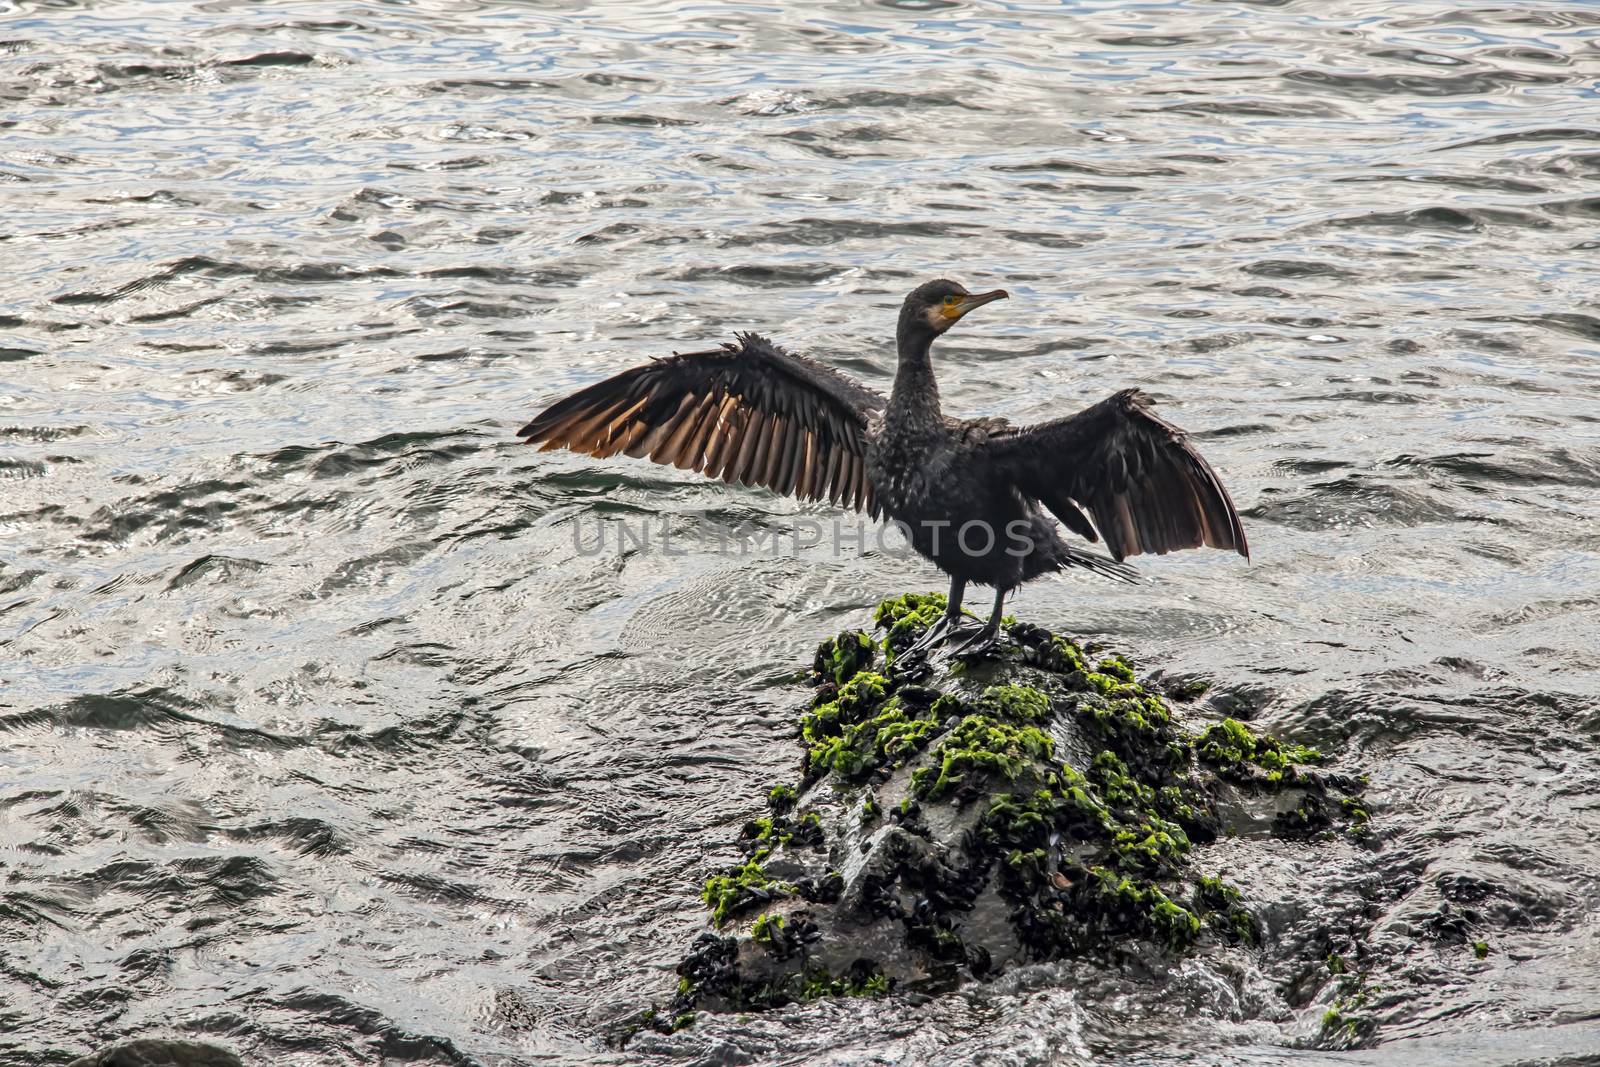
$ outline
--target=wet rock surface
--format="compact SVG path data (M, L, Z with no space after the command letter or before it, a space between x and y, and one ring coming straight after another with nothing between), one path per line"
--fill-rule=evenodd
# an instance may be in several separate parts
M1207 846L1228 835L1265 832L1312 852L1333 835L1367 835L1361 780L1325 769L1323 753L1257 732L1233 717L1209 721L1176 713L1172 702L1199 697L1194 685L1174 684L1171 698L1137 681L1133 665L1027 623L1010 623L997 653L977 662L905 652L945 606L937 594L906 594L878 606L874 632L848 631L821 643L812 666L813 699L800 718L798 780L772 787L763 812L742 828L743 863L710 877L703 888L712 923L677 968L680 986L669 1008L650 1019L658 1029L682 1028L700 1011L749 1011L825 996L933 992L1041 960L1096 959L1113 968L1141 956L1175 956L1209 943L1256 947L1265 934L1245 886L1207 868Z

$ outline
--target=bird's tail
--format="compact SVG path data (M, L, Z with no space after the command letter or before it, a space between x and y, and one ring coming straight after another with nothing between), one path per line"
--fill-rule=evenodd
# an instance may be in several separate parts
M1056 562L1057 569L1082 568L1121 582L1133 584L1139 582L1139 573L1135 568L1092 552L1084 551L1069 545L1064 545L1058 555Z

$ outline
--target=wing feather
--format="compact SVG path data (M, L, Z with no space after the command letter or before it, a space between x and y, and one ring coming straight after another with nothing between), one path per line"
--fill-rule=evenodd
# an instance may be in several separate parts
M848 453L843 449L833 449L828 454L824 479L829 505L838 506L840 501L841 493L840 483L844 456Z
M782 466L774 486L774 490L784 495L794 495L799 471L798 466L803 456L803 436L805 431L798 420L792 420L786 436Z
M753 409L741 448L739 466L734 479L741 484L756 484L755 475L757 460L767 436L767 427L771 420L767 413L759 409Z
M769 485L771 478L771 468L774 464L772 453L774 442L782 422L781 416L774 415L763 420L761 436L757 444L756 453L752 463L749 479L753 483L765 486Z
M724 398L718 413L718 427L715 437L707 446L708 464L705 471L708 477L722 478L729 464L737 453L738 444L742 434L745 419L734 397L729 396Z

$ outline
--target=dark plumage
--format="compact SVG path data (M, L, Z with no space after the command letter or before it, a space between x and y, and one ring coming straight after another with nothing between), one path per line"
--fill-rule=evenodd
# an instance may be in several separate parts
M1002 419L955 420L942 414L930 357L931 343L970 310L1008 295L1002 290L973 295L955 282L940 279L915 288L902 305L897 332L899 367L889 398L833 370L747 332L719 349L661 358L596 383L547 408L518 432L527 442L566 448L602 458L622 453L805 499L829 501L902 523L914 547L952 577L949 612L924 641L931 646L959 623L961 601L968 581L993 586L997 592L992 618L962 649L974 653L992 644L1007 592L1041 574L1076 566L1127 581L1134 573L1120 562L1129 556L1205 546L1249 554L1245 534L1228 492L1181 430L1150 412L1151 400L1137 389L1126 389L1076 414L1028 427L1013 427ZM1051 515L1087 541L1104 540L1112 560L1063 541Z

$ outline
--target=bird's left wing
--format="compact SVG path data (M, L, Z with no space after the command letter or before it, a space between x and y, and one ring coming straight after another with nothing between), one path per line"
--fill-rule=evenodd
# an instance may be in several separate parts
M990 433L982 447L1025 493L1038 499L1077 532L1094 539L1079 507L1088 511L1115 560L1143 553L1165 554L1171 551L1204 546L1232 550L1248 558L1248 545L1239 515L1216 473L1189 442L1186 433L1149 410L1154 401L1137 389L1126 389L1074 415L1031 426Z
M562 447L601 458L621 453L700 472L727 482L763 487L807 500L827 500L877 515L865 463L866 424L871 414L884 407L885 397L821 363L791 353L754 334L746 334L718 349L656 359L588 387L548 407L518 432L529 443L542 443L545 450Z

